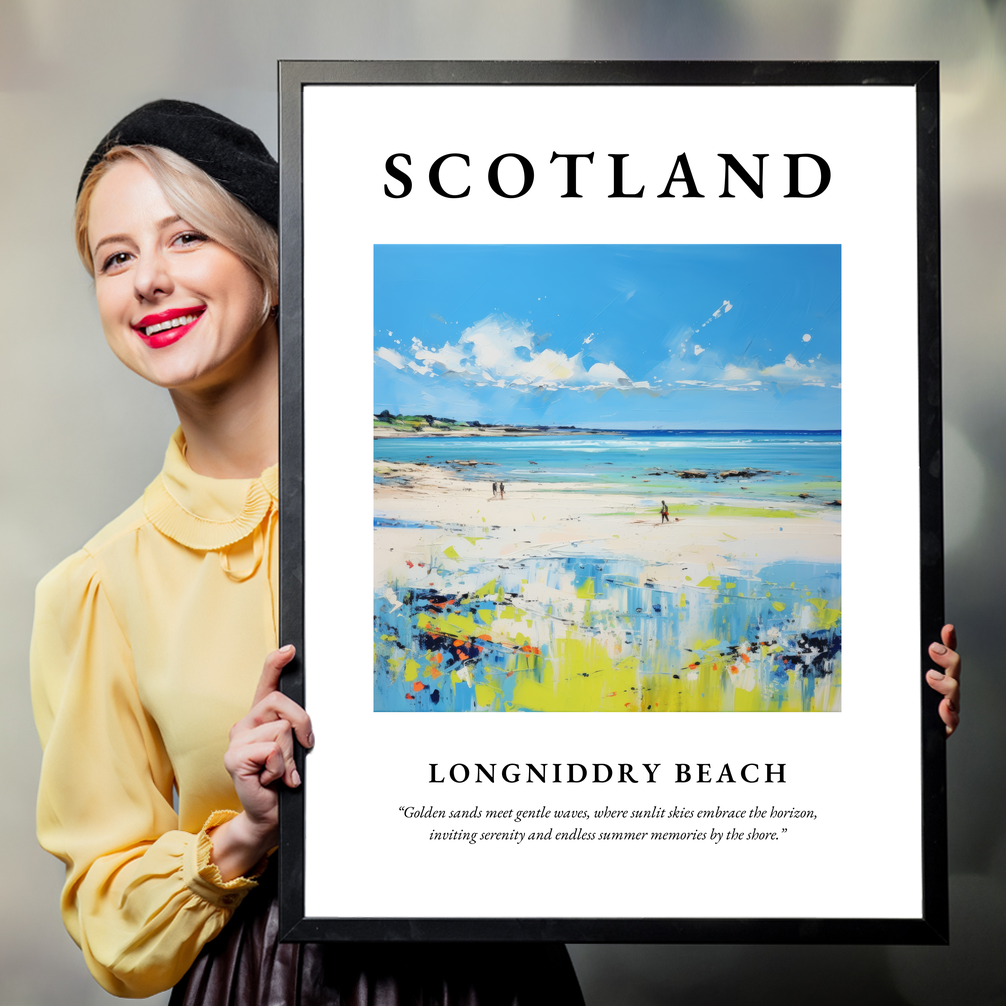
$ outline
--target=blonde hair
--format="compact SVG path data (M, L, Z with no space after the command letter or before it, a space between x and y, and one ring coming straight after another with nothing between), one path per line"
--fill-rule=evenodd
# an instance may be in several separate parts
M263 324L278 299L278 236L275 229L243 204L195 164L166 148L144 145L112 147L88 174L76 202L74 224L76 246L80 259L93 279L95 271L88 239L90 201L98 182L117 161L132 158L145 165L161 188L170 207L185 221L237 255L259 279L263 288Z

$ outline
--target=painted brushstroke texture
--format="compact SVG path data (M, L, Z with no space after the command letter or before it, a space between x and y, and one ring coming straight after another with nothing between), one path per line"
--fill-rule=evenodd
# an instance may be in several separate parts
M512 248L407 247L375 249L375 414L387 410L375 423L374 710L470 713L474 711L836 711L841 709L841 436L837 424L840 393L839 250L733 248ZM548 288L565 309L609 298L605 324L571 325L545 336L527 300L530 288ZM692 325L685 317L715 286L728 292ZM639 330L659 311L667 332L648 341ZM436 342L429 339L430 318L456 329ZM405 406L429 419L395 420ZM697 288L690 307L682 276ZM717 416L734 420L734 430L723 430ZM592 357L600 341L609 362ZM778 428L797 415L800 429Z
M839 438L831 432L767 435L689 434L686 439L647 435L521 438L407 438L377 442L375 449L375 709L383 711L835 711L841 707L841 623ZM492 482L506 484L504 497L492 496ZM661 500L667 502L668 520L661 522ZM706 471L705 479L677 471Z
M435 575L447 593L430 586L399 584L376 602L377 627L375 709L574 711L834 710L840 686L838 568L814 564L778 563L762 569L759 576L684 575L677 584L652 579L636 561L585 559L529 559L478 585L479 573Z

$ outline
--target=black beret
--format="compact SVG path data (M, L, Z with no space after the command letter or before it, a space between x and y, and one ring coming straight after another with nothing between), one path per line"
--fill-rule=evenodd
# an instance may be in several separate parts
M113 127L90 156L82 174L78 188L78 196L89 173L113 146L149 145L169 149L199 167L252 211L276 228L279 217L279 171L277 162L254 132L203 106L182 100L162 99L144 105L129 114Z

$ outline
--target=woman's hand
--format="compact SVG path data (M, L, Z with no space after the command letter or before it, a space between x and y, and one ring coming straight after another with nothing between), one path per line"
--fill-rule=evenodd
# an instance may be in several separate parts
M956 650L958 645L954 626L949 624L944 626L941 632L941 643L932 643L928 649L931 657L944 671L932 669L927 672L926 678L929 686L944 696L939 706L939 714L946 727L946 736L950 736L959 725L961 659Z
M282 779L286 786L297 788L301 782L294 760L293 738L294 734L304 747L313 747L314 740L310 718L303 708L278 690L278 682L283 669L296 654L293 645L269 653L249 713L232 727L224 764L230 774L243 809L242 813L209 833L213 848L211 857L225 881L244 874L254 867L278 841L278 792L273 784Z

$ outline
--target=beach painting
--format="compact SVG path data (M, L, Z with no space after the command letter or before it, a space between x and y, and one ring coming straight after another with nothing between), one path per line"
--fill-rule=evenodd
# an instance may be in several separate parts
M374 710L452 712L833 712L841 709L841 247L836 245L376 245L374 247Z

